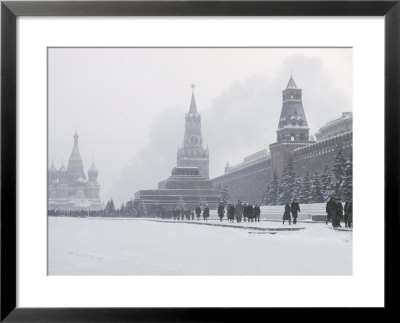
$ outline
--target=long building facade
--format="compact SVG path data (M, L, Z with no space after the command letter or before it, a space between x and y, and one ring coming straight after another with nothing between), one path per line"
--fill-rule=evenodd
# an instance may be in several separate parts
M352 113L343 113L342 117L329 122L319 129L316 135L317 141L310 134L305 112L302 101L302 89L298 88L292 75L286 87L282 92L282 104L281 113L278 125L276 142L269 145L269 153L266 149L244 158L243 163L232 167L227 163L224 174L213 179L216 186L226 188L232 201L238 200L261 203L266 191L266 185L271 182L275 172L279 177L291 156L298 176L302 177L308 172L312 173L322 169L331 164L339 147L341 148L344 156L348 159L352 153Z
M53 162L48 169L48 210L102 210L104 206L99 196L100 190L100 185L97 180L99 172L93 162L92 166L88 169L87 176L84 170L83 164L79 149L78 140L79 136L76 132L74 135L74 145L66 168L63 163L59 169L56 168Z

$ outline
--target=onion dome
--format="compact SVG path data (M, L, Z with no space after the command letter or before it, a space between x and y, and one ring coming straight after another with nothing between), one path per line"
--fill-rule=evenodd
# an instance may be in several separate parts
M66 172L67 170L62 162L62 165L59 170L59 172Z
M54 165L53 160L52 163L48 170L48 171L53 173L57 171L57 170Z
M99 172L98 171L94 163L94 162L93 160L92 166L89 168L88 173L89 176L97 176Z

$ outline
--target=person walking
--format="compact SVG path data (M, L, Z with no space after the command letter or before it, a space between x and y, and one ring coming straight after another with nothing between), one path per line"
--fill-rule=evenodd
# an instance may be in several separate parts
M200 206L197 206L195 209L196 216L198 221L200 220L201 213L201 209Z
M190 211L191 213L190 209L187 209L185 212L186 219L189 221L190 221Z
M256 204L254 208L254 214L255 222L260 222L260 213L261 213L259 204Z
M243 216L243 205L240 201L239 199L235 207L235 217L238 223L240 223Z
M336 213L334 217L334 221L332 223L334 227L341 227L340 222L343 217L343 205L342 205L340 197L339 197L335 199L336 209ZM333 223L334 222L336 223Z
M246 202L244 202L243 205L243 221L246 222L248 218L248 206Z
M352 228L353 227L353 223L352 206L352 198L350 198L347 202L345 206L345 212L347 219L347 226L348 228Z
M251 203L249 203L247 207L247 215L249 223L250 221L253 222L254 218L254 209Z
M293 224L297 224L297 220L298 214L300 211L299 203L298 202L295 198L291 204L291 211L293 219Z
M352 200L351 198L347 200L345 204L344 211L345 214L344 219L345 223L345 227L351 228L352 226Z
M206 205L203 211L203 220L206 221L208 220L209 214L209 207Z
M291 225L291 209L288 201L285 206L285 208L283 216L283 223L284 225L286 220L290 221L289 222L289 225Z
M225 212L225 208L222 202L221 201L218 207L218 215L220 219L220 220L222 223L223 219Z
M228 206L228 212L227 210L228 216L227 214L228 218L228 219L230 223L234 222L235 208L233 204L231 202Z
M191 211L191 219L193 222L195 213L192 209Z
M327 225L329 221L333 221L333 217L335 216L336 212L335 197L334 199L333 195L327 203L326 208L327 217L326 221L326 225Z

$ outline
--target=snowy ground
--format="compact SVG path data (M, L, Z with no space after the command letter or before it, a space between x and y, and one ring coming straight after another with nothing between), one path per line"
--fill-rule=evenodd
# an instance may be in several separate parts
M209 220L217 226L210 226L152 219L65 218L49 217L49 244L48 271L50 275L207 275L352 275L352 232L337 231L330 229L323 223L298 223L296 228L305 228L298 231L276 231L275 235L262 230L218 226L220 220ZM245 226L272 230L290 227L290 225L264 220L259 223L250 223L232 224L236 227ZM230 225L225 219L223 225Z

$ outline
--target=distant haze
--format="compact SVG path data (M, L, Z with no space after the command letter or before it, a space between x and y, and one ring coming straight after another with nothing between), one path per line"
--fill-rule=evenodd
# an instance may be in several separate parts
M77 130L79 134L79 147L86 171L94 159L99 172L100 194L104 201L112 197L118 206L132 197L137 190L156 188L158 182L170 176L170 171L176 164L176 153L183 140L185 112L189 110L192 83L196 84L195 93L198 111L202 114L203 144L208 145L210 153L210 178L222 175L227 160L232 165L241 162L245 156L265 148L276 140L276 133L282 102L282 93L292 73L297 86L303 89L303 103L311 135L329 120L339 117L343 111L352 111L352 50L347 48L248 48L103 48L51 48L49 52L49 162L53 160L57 168L67 162L73 146L73 133Z

